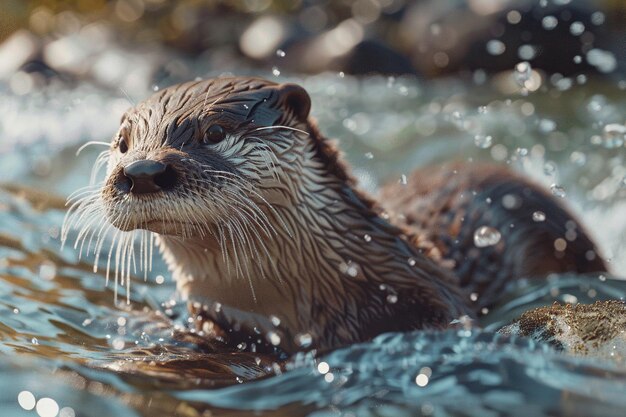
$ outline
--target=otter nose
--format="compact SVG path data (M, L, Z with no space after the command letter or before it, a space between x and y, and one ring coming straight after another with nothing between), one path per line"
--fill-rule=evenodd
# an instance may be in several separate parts
M161 177L165 175L168 170L168 166L165 164L157 161L149 160L138 160L123 168L123 175L131 181L131 193L138 194L152 193L162 190L163 181L160 181Z

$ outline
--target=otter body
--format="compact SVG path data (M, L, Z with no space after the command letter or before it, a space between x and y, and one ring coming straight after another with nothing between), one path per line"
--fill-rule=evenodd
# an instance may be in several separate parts
M477 163L451 163L417 170L409 177L407 186L393 184L383 188L381 200L390 213L397 213L392 220L419 239L429 241L438 251L439 263L448 266L459 280L459 285L471 296L472 305L477 310L493 304L512 278L540 278L552 273L571 271L582 273L605 271L606 266L585 229L570 211L543 189L502 166ZM484 247L477 247L474 240L475 231L482 227L487 227L501 235L497 243Z
M406 217L393 223L381 214L383 208L359 191L334 147L322 136L309 118L310 98L302 87L250 78L220 78L183 84L164 89L125 114L108 156L107 177L98 197L107 220L120 231L147 230L156 235L158 244L182 295L189 299L192 313L208 329L214 329L230 343L269 344L288 352L311 348L327 349L365 340L383 332L446 328L455 319L476 314L476 306L469 301L470 292L480 292L482 306L491 303L506 281L528 274L536 275L567 270L604 269L598 257L594 263L580 262L580 254L596 250L579 226L575 244L570 244L557 256L552 242L542 242L565 234L572 217L550 197L511 173L489 182L461 183L440 173L418 171L408 187L398 190L390 187L385 198L392 211L403 211ZM523 201L531 189L532 203L523 214L501 211L486 215L491 209L467 192L479 187L487 194L510 183L509 193L517 193ZM495 228L513 221L524 234L510 239L501 227L504 244L478 253L470 238L480 220L496 222ZM547 232L536 224L527 210L543 209L554 222ZM526 245L536 248L532 256L556 261L537 262L519 258L527 254ZM503 271L501 265L516 265Z

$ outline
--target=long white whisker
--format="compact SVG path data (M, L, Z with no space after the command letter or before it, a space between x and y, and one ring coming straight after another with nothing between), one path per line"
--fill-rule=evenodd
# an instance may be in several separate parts
M260 127L256 128L249 132L249 133L253 133L259 131L274 129L282 129L289 130L304 134L308 136L309 136L309 132L290 126L280 125L276 125L274 126L270 126Z
M83 150L89 146L96 145L104 146L108 147L112 145L111 144L106 142L98 141L90 141L84 144L80 147L78 149L76 152L76 156L78 156Z

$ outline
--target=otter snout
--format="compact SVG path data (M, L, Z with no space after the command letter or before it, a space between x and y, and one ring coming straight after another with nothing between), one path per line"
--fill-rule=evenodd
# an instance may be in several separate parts
M175 171L170 165L159 161L145 159L132 162L123 169L123 186L134 194L143 194L152 193L173 188L176 184L177 180L177 176Z

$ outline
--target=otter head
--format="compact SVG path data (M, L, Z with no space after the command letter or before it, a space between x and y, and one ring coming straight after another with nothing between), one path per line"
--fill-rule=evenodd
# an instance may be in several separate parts
M268 81L246 78L220 78L188 83L165 89L130 110L123 116L120 128L112 143L108 164L107 177L101 192L107 220L121 231L144 229L164 235L183 237L223 236L221 229L252 222L266 231L273 227L268 220L268 202L280 204L279 196L286 196L280 190L298 188L299 172L308 167L307 154L313 144L307 134L310 99L305 90L295 84L276 84Z

